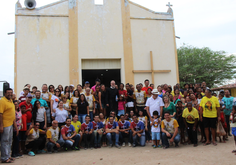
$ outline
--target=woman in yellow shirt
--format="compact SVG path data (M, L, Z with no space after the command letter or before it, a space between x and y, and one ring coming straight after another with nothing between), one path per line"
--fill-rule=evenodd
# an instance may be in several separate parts
M72 117L74 117L74 116L76 113L77 103L79 99L80 94L78 90L76 89L73 94L73 95L70 100L70 104L72 109L71 112Z
M71 125L73 125L77 134L81 136L80 137L79 146L77 147L82 148L81 146L81 143L83 135L83 134L81 130L81 123L82 122L78 121L78 115L75 115L73 118L72 122L71 120Z
M192 107L192 103L190 102L187 103L187 108L185 109L184 110L182 115L185 125L188 135L188 142L189 144L193 143L195 148L197 145L198 140L197 139L197 125L199 117L198 111L194 108Z

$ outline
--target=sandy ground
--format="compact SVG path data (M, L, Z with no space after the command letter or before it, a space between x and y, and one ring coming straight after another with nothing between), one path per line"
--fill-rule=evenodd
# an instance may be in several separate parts
M230 152L234 149L234 141L231 136L225 145L225 143L220 143L216 146L210 145L204 147L202 143L197 147L193 147L192 145L180 145L179 149L172 146L168 149L157 148L155 149L152 148L150 143L144 147L137 147L135 148L126 146L120 149L114 148L105 148L89 150L71 151L48 154L39 154L33 157L26 155L22 158L18 159L12 164L21 165L95 165L121 165L119 164L126 165L134 164L139 165L149 164L156 165L166 165L173 164L177 165L181 164L195 165L199 164L214 165L236 165L236 155Z

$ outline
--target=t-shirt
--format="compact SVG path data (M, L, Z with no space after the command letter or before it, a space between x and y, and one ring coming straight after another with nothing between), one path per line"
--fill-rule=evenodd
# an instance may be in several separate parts
M34 98L33 100L32 98L31 104L34 106L35 101L39 100L38 101L40 102L41 106L46 107L48 107L48 105L46 101L41 98L39 99Z
M132 90L127 90L127 95L128 97L127 97L127 102L133 102L133 91ZM131 96L131 97L128 96ZM132 97L132 98L131 98Z
M160 124L158 124L158 117L157 119L153 119L153 124L151 128L151 132L160 132ZM149 122L152 123L152 121Z
M94 130L96 130L104 128L104 126L102 122L98 122L92 121L93 126Z
M32 119L32 111L26 111L27 117L27 123L31 123ZM29 104L25 103L27 102L25 101L19 104L19 108L20 107L23 105L27 106L26 107L26 110L30 108L32 109L33 107L31 103Z
M56 112L51 115L56 118L54 119L58 121L58 123L64 123L65 122L67 117L68 117L68 111L64 110L66 109L61 110L57 108L56 107Z
M51 100L55 101L53 103L53 109L56 109L58 105L60 99L56 96L54 95L52 95Z
M118 123L114 121L113 123L108 122L106 125L106 129L116 129L116 128L118 125Z
M22 122L23 126L20 131L27 131L27 114L25 113L26 114L22 114Z
M162 98L161 98L158 96L154 101L153 96L149 98L146 103L146 106L149 107L149 111L151 116L153 116L153 112L155 111L159 111L158 112L160 116L160 111L161 111L160 107L163 106L164 106L164 104Z
M118 101L118 110L124 110L125 102L126 101Z
M214 96L213 96L210 98L209 98L205 96L205 97L202 98L200 105L203 109L203 117L212 118L216 118L217 116L217 108L221 106L220 105L218 99Z
M47 100L49 100L50 94L47 92L43 93L42 91L41 96L41 98L43 98Z
M179 125L177 121L178 120L176 120L172 118L171 119L169 122L165 119L161 122L161 128L165 129L166 131L172 134L175 132L175 128L179 127Z
M30 131L28 136L27 137L25 144L26 145L30 142L35 140L39 138L40 131L41 132L43 131L41 129L38 129L36 132L34 128L33 127Z
M85 121L81 126L81 130L88 131L88 132L92 130L93 128L93 124L94 123L90 122L87 124Z
M118 93L119 91L119 96L124 95L122 96L127 96L127 91L125 90L119 90Z
M115 116L114 121L116 121L117 123L118 119L117 116L116 118ZM109 121L109 117L105 120Z
M197 110L194 108L193 107L191 112L190 113L187 107L186 109L184 109L182 116L184 119L185 117L186 122L192 124L196 123L195 122L195 119L199 119L199 115L198 110Z
M73 125L77 134L78 134L81 128L81 123L82 122L78 121L74 123L73 121L71 121L71 125Z
M13 100L9 100L5 97L4 96L1 100L0 98L0 113L2 114L3 120L3 127L8 127L12 125L13 125L13 121L15 120L15 106L12 101Z
M61 135L60 139L63 140L62 135L66 135L64 136L68 137L72 136L74 131L75 131L75 129L73 125L70 125L69 128L66 124L61 130Z
M163 115L162 115L164 118L164 113L168 111L169 111L171 116L172 115L173 115L175 111L176 113L176 108L173 102L170 102L170 104L167 108L163 107Z
M141 92L136 91L135 93L134 91L134 99L136 100L137 106L145 106L145 99L147 96L146 97L146 92L144 91L139 91Z
M58 127L55 129L54 130L51 126L47 131L46 134L47 138L48 139L46 140L51 139L56 142L57 142L59 138L60 128Z
M80 102L82 103L77 103L78 109L78 114L87 114L87 106L89 106L88 102Z
M21 103L25 101L26 101L26 96L24 95L22 96L20 96L18 100L19 100L19 103Z
M89 105L89 109L93 110L94 106L93 107L93 103L95 100L94 96L91 94L89 96L85 95L87 101Z
M233 103L234 97L228 97L230 98L226 97L223 97L223 99L225 107L224 111L225 115L230 115L230 114L232 111L233 107Z
M138 120L143 122L144 123L144 127L147 119L147 116L140 117L139 115Z
M145 93L148 94L148 88L149 88L153 89L150 87L143 87L142 90L143 91L147 92Z
M119 121L118 125L120 130L121 129L128 129L130 126L130 122L125 120L124 122L120 121Z
M145 131L144 128L145 130L144 123L140 121L137 122L139 123L135 123L134 121L132 122L131 123L130 128L136 130L134 131L139 131L143 130L144 131L140 134L145 135Z
M37 122L41 122L45 121L45 117L44 114L46 111L44 107L42 107L38 109L36 120Z

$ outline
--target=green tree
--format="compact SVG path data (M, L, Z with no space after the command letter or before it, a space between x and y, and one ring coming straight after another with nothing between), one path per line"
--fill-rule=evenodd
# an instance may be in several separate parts
M223 51L214 51L207 47L201 48L197 48L192 46L184 45L177 50L178 54L179 74L180 82L182 86L185 83L200 83L204 81L206 82L208 87L211 87L216 84L221 84L228 80L236 78L236 57L233 55L224 55L227 53Z

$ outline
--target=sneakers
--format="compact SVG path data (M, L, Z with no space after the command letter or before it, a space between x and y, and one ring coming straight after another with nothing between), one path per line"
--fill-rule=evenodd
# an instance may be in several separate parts
M29 151L28 154L30 156L35 156L34 152L33 151Z
M128 146L131 147L131 143L128 143Z
M133 147L136 147L136 144L133 144Z
M52 154L52 152L50 151L48 151L48 154Z
M113 145L111 144L110 143L109 148L112 148Z
M125 147L125 142L123 142L122 146Z
M54 150L54 153L58 153L58 150Z
M162 148L162 146L160 145L158 145L157 148Z
M64 148L64 151L68 151L68 148Z
M121 148L120 145L116 144L115 146L119 149Z
M38 150L37 153L46 153L46 151L44 150Z
M157 146L155 145L153 145L153 148L157 148Z
M73 147L73 150L81 150L77 147Z
M15 155L19 157L19 158L23 158L23 155L19 154Z
M15 155L13 155L10 157L17 159L19 159L19 156Z

